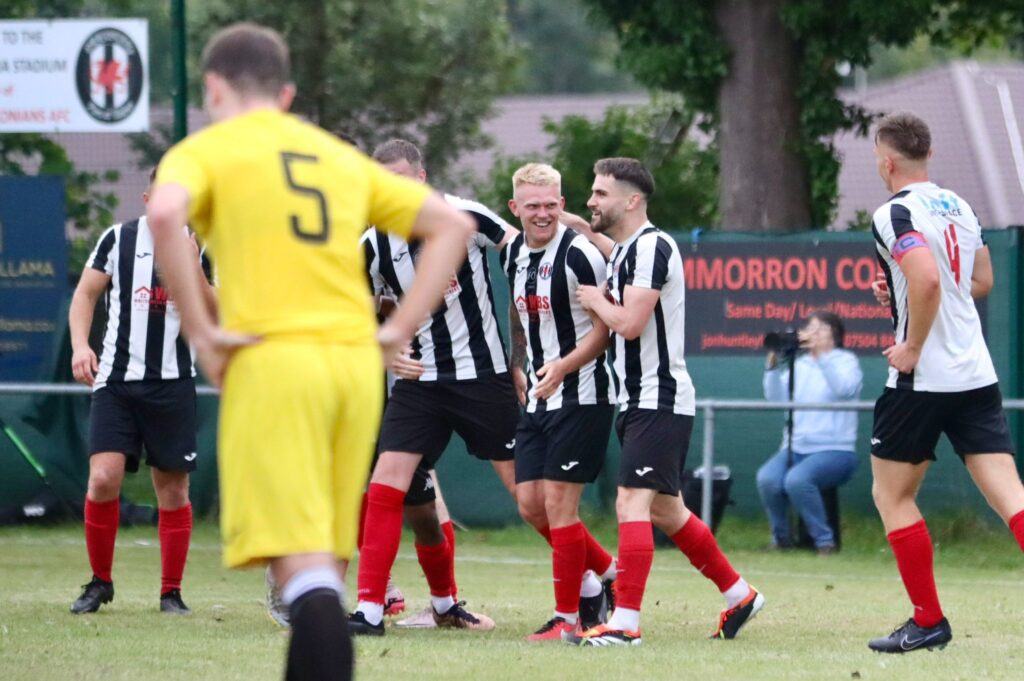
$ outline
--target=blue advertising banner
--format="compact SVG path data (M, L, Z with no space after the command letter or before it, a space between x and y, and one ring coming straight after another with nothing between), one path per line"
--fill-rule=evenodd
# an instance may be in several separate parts
M0 177L0 381L27 381L38 380L47 360L51 356L57 317L63 300L68 295L68 246L65 234L64 190L61 177Z

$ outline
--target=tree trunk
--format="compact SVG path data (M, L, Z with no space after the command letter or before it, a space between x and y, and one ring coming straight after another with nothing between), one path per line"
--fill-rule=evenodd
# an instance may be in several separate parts
M780 18L781 0L716 0L715 19L731 54L729 73L719 93L720 120L720 211L723 231L784 232L807 230L811 227L811 201L806 163L795 151L799 135L799 104L796 93L796 47Z

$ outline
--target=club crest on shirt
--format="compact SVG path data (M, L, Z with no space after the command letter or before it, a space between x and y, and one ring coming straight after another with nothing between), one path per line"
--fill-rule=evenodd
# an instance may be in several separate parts
M545 263L540 266L539 270L539 274L540 278L545 280L549 279L552 273L552 267L550 263Z
M142 286L133 291L133 303L134 311L145 313L155 313L162 314L166 312L168 305L173 305L168 290L160 286L153 288Z
M449 303L460 295L462 291L462 288L456 275L451 275L448 285L444 294L444 299L446 303Z

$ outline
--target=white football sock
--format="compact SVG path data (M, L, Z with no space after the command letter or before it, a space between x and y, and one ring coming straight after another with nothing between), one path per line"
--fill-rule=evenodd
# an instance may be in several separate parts
M369 624L376 625L382 623L384 606L383 604L364 601L359 601L357 605L356 611L362 613Z
M283 603L290 607L300 596L311 591L319 589L329 589L337 592L341 597L344 593L344 587L335 568L327 566L317 566L301 570L292 576L281 590L281 598Z
M554 613L554 617L559 617L563 619L568 623L575 625L578 621L578 613L568 613L560 612L556 610Z
M600 577L602 581L612 580L616 579L617 575L617 559L613 558L611 563L609 567Z
M431 602L434 609L438 614L443 614L447 612L455 605L455 601L450 595L441 597L431 595Z
M750 585L741 577L735 584L723 592L728 608L732 608L739 604L745 598L750 594Z
M639 631L640 611L620 607L616 607L606 626L612 629L627 631Z
M593 571L589 570L584 573L583 581L581 583L580 596L584 598L591 598L601 595L603 591L603 586L601 582Z

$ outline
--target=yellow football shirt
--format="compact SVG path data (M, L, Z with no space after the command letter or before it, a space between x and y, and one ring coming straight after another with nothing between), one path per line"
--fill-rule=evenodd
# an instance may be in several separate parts
M358 238L370 223L406 238L430 190L427 186L395 175L334 136L291 115L269 110L259 110L215 124L175 145L161 161L155 184L175 183L184 187L190 196L189 223L207 244L218 269L221 324L229 330L265 336L342 343L372 342L376 327Z

